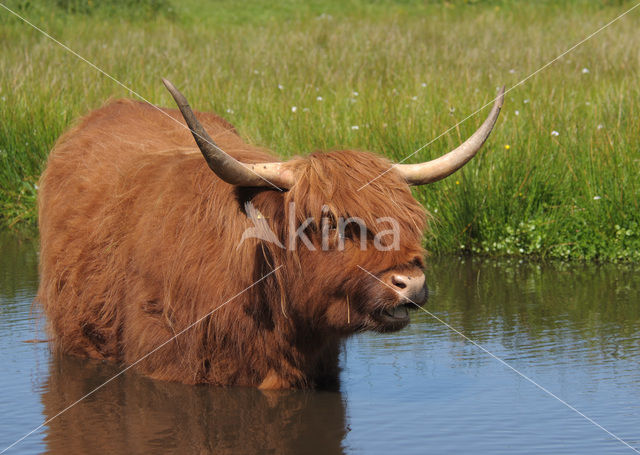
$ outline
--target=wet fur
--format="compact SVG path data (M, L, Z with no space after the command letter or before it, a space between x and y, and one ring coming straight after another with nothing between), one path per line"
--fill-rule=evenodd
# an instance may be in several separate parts
M218 179L208 168L183 123L177 110L163 109L173 120L148 104L119 99L89 114L57 142L41 179L39 197L41 248L41 281L37 299L46 312L57 351L132 364L200 318L206 318L136 365L137 370L154 378L184 382L276 388L330 386L337 384L339 341L360 329L387 330L371 314L376 308L397 302L395 294L359 269L359 265L377 275L396 268L421 267L421 242L426 216L401 177L391 170L358 192L358 188L390 167L388 160L366 152L342 151L313 154L288 161L298 179L296 186L285 192L264 188L236 188ZM239 244L243 231L253 225L243 211L249 200L264 216L275 233L286 243L289 202L296 202L296 219L321 218L323 204L328 204L334 216L360 216L374 234L376 217L391 216L399 221L402 235L398 252L360 251L356 242L347 241L345 251L308 251L304 246L290 252L252 238ZM231 124L213 114L199 113L198 117L217 143L230 155L246 163L277 160L276 156L242 141ZM280 265L284 266L250 289L242 291ZM309 236L320 246L317 229L309 229Z

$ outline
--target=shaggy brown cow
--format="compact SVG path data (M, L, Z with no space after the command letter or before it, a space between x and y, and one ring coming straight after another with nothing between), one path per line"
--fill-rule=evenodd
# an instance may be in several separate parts
M421 240L425 226L425 210L413 199L408 185L428 183L447 176L471 159L491 132L503 100L502 90L487 120L464 144L441 158L422 164L392 166L388 160L370 153L347 150L313 154L280 163L268 152L243 142L231 124L213 114L198 113L203 129L181 94L165 80L181 111L160 108L144 103L119 99L89 114L57 142L42 177L39 198L41 245L41 282L37 298L45 310L57 349L68 354L123 362L154 378L184 382L286 388L336 385L339 343L345 336L361 330L391 331L404 327L409 321L407 306L426 301ZM382 217L393 220L397 229L394 248L373 247L388 226L378 223ZM274 233L276 242L242 235L256 225L256 217ZM358 218L361 223L336 230L336 219ZM293 230L309 239L288 247ZM189 127L210 169L192 143ZM257 215L249 218L247 208ZM365 249L360 242L363 229Z

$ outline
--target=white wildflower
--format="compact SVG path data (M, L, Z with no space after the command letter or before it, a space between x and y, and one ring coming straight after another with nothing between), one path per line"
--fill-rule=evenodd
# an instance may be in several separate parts
M509 72L511 74L515 74L516 70L514 69L510 69Z
M323 97L321 96L319 96L315 99L318 101L323 101Z
M551 133L552 136L559 136L560 133L558 131L554 130Z
M413 101L417 101L418 99L418 97L417 96L413 96L412 99Z
M584 67L582 70L582 74L588 74L590 72L588 68Z
M592 198L595 200L600 200L601 198L602 197L597 195Z
M531 101L528 99L526 99L523 101L525 105L526 104L527 104Z
M353 95L355 97L359 96L359 94L356 90L355 92L354 90Z
M280 84L278 84L278 89L283 90L284 88L284 86Z
M427 84L423 82L421 85L423 87L427 87Z
M519 110L515 110L515 115L518 116L520 114Z
M294 114L297 110L297 107L296 106L292 106L291 109L291 110Z
M234 113L233 109L229 108L227 108L226 111L227 113L232 114Z
M351 130L359 130L359 126L357 125L353 125L352 127L351 125Z

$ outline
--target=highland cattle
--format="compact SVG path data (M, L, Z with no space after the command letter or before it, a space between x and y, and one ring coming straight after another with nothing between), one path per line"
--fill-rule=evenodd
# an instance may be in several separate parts
M39 219L41 246L41 280L37 299L44 308L56 350L74 355L122 362L153 378L183 382L282 388L329 387L337 384L339 343L348 335L364 330L395 331L409 323L409 309L427 301L422 240L426 224L425 210L411 195L410 186L427 184L450 175L469 161L483 144L496 122L505 93L502 89L485 123L467 140L451 152L427 163L395 165L381 155L353 150L318 152L282 161L268 151L243 141L231 124L211 112L194 114L183 95L169 82L164 81L180 109L161 109L143 102L118 99L89 114L57 141L40 182Z

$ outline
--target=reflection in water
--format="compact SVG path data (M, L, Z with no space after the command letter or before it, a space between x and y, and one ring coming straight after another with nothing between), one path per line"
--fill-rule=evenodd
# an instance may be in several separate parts
M19 313L24 314L24 300L33 298L34 294L33 290L37 288L38 281L37 263L38 265L37 243L29 240L20 240L9 234L0 231L0 314L3 318L7 313ZM0 320L0 327L11 328Z
M155 381L127 371L6 453L342 453L595 453L629 453L630 449L531 385L426 314L415 311L409 328L394 334L362 334L347 341L342 358L341 392L315 391L264 392L252 389L193 386ZM636 447L640 447L640 265L539 264L510 260L431 259L427 279L435 294L427 304L429 310ZM37 256L35 244L0 235L0 451L119 372L119 365L51 355L46 343L22 343L29 339L46 338L30 306L37 287Z
M638 336L640 332L640 267L636 265L606 265L556 263L545 265L514 260L465 260L439 259L433 265L431 273L437 285L432 311L444 314L453 326L480 343L499 334L501 343L508 348L535 348L532 342L546 341L561 351L571 351L577 342L596 350L607 350L619 358L625 358L628 349L638 362ZM529 345L519 346L524 341Z
M220 454L264 452L282 454L317 453L342 453L341 443L345 434L345 408L339 392L279 391L267 392L246 388L219 388L204 386L192 386L151 380L136 374L125 373L85 400L49 423L46 438L48 452L55 454L120 453L213 453ZM51 362L50 375L42 396L45 414L49 418L120 371L112 365L63 356Z
M518 323L532 335L567 323L586 330L595 329L611 330L610 323L616 324L624 331L636 328L640 317L640 307L637 300L640 295L640 265L608 264L603 265L554 263L546 265L515 260L447 259L440 258L432 264L431 273L437 283L437 310L454 311L461 314L465 330L470 330L499 321L505 324L505 329L510 330Z

